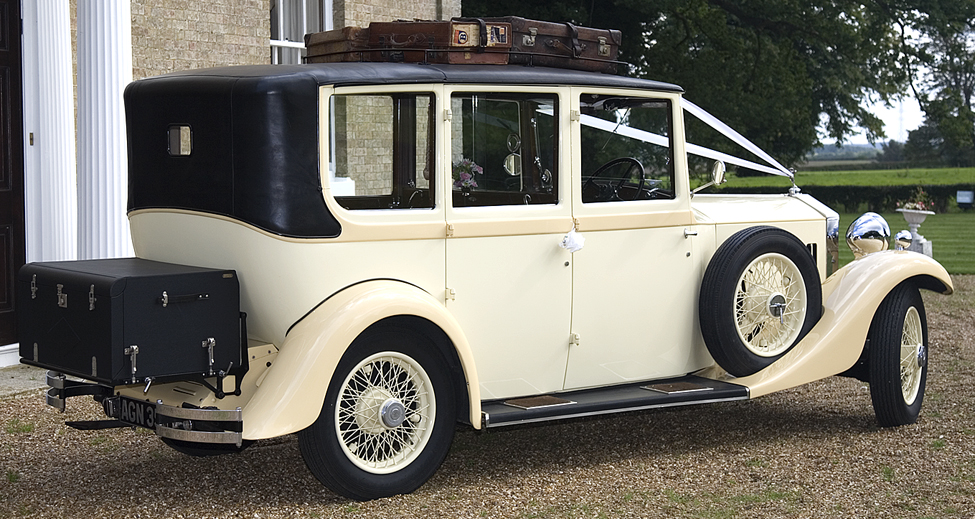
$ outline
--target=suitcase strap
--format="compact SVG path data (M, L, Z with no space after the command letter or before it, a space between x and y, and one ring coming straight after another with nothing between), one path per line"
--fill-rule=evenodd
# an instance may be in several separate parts
M168 295L167 291L163 291L161 297L156 301L161 303L164 308L171 304L177 304L205 300L209 300L209 294L204 293L180 295L174 295L172 296Z

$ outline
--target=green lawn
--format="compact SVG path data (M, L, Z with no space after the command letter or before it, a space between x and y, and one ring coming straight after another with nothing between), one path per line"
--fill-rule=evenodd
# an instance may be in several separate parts
M969 211L962 213L937 214L928 217L919 229L919 233L933 243L934 258L944 266L950 274L975 274L975 212ZM845 234L850 223L860 214L840 214L840 264L844 265L853 259L851 250L845 245ZM882 214L891 228L891 233L895 234L900 230L908 228L906 222L901 214L895 212Z
M831 171L799 172L796 177L798 187L818 185L823 186L836 186L857 185L861 186L927 185L975 184L975 168L943 168L939 169L877 170L853 171ZM779 186L786 188L792 185L787 177L768 175L750 177L738 177L730 176L727 185L733 187Z

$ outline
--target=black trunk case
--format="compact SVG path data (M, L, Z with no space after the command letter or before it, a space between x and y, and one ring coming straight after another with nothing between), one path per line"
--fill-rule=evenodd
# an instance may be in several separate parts
M145 382L147 376L159 380L199 378L211 370L209 349L205 345L210 339L214 340L212 369L241 373L246 367L246 353L242 345L243 318L239 309L239 285L235 271L192 267L131 258L118 259L33 263L23 266L18 275L20 352L23 362L114 386ZM124 352L133 345L138 346L135 376L132 372L131 356Z

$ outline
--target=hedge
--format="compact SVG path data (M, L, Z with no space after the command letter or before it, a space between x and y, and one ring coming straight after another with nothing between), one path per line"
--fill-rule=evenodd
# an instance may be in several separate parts
M915 193L917 186L910 185L896 186L812 186L803 187L802 192L807 193L839 212L853 213L860 211L861 204L866 204L866 210L877 212L891 212L897 208L897 202L909 200ZM946 212L955 200L958 191L975 191L975 184L955 184L953 185L925 185L921 186L931 199L934 212ZM715 191L722 194L780 194L787 191L781 187L754 187L746 188L724 187Z

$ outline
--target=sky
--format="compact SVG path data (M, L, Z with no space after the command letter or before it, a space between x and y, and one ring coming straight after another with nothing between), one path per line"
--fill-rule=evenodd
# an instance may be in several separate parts
M907 138L907 133L918 128L923 123L923 115L916 100L910 97L894 103L892 108L885 107L882 103L876 103L871 107L871 111L885 122L884 130L887 136L886 140L894 140L904 143ZM848 138L844 143L848 144L868 144L866 137L861 133Z

